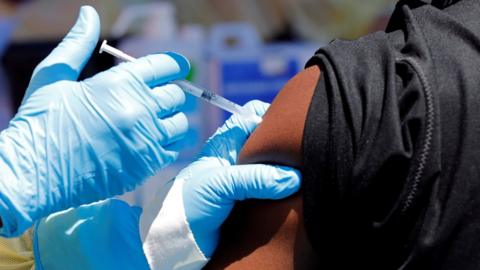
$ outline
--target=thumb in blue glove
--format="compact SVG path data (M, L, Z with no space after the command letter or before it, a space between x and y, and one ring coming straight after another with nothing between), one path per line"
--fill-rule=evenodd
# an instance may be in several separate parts
M0 235L9 236L18 235L40 218L56 211L110 197L131 190L178 157L178 141L185 135L188 125L185 115L178 112L185 99L183 91L177 85L165 84L171 80L184 78L189 70L189 63L183 56L172 53L152 55L119 65L78 83L78 76L94 50L100 31L100 23L97 12L91 7L81 7L80 15L75 25L60 44L36 68L19 111L6 130L0 134L0 215L3 225L0 229Z
M211 171L208 175L203 173L194 180L190 179L185 179L184 193L185 215L198 245L207 258L212 255L217 245L221 226L232 210L236 201L242 201L248 199L269 199L273 200L280 199L287 197L298 191L300 184L300 175L293 169L279 166L259 165L243 165L219 168ZM198 176L199 172L191 173Z

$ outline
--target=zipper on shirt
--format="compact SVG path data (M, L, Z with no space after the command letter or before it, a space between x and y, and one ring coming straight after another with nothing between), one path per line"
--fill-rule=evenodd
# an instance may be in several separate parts
M424 93L426 106L426 127L420 152L418 156L413 175L407 180L407 191L406 196L401 207L401 212L406 213L413 205L418 192L418 188L421 183L427 163L429 159L432 145L433 137L435 113L434 106L434 101L431 86L422 68L414 58L410 57L407 57L396 60L407 63L414 71L417 75L420 81L422 89Z

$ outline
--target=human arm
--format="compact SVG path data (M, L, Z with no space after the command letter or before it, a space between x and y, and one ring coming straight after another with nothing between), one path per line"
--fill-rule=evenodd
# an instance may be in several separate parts
M318 80L320 76L320 70L318 66L312 66L300 72L290 80L286 84L280 91L263 117L263 120L248 139L240 152L238 164L264 163L282 164L293 167L301 168L302 164L302 143L304 127L310 102Z
M311 269L315 263L315 255L306 235L303 220L303 214L302 193L279 201L270 201L254 200L240 203L239 207L235 209L222 231L219 248L205 269L250 269L254 268L269 269ZM320 76L320 70L318 66L312 66L302 71L292 78L280 91L263 117L263 120L248 139L239 156L239 162L243 164L256 163L283 164L302 169L302 143L304 127L312 96Z
M319 263L327 268L336 265L346 269L354 261L367 265L393 265L401 258L400 251L413 227L395 225L408 221L402 209L409 198L418 198L418 193L412 196L411 172L414 167L423 169L425 165L417 163L420 146L429 148L439 142L435 137L425 136L428 114L433 112L434 106L428 111L425 107L425 93L431 90L422 73L424 63L414 57L399 58L400 53L396 50L404 45L404 36L397 32L389 36L384 33L377 33L352 42L338 40L319 50L308 64L322 67L322 75L315 88L304 123L301 151L302 161L303 220L309 241L315 248ZM249 257L241 253L246 248L230 246L231 253L220 253L215 265L248 267L243 262L260 253L262 246L251 242ZM435 158L422 161L433 165L427 173L430 177L434 177ZM375 260L376 254L382 254L383 260ZM253 206L247 214L256 214ZM225 265L225 254L231 258ZM406 48L415 42L409 39ZM421 181L417 185L425 187L426 183ZM415 213L409 210L413 222ZM262 261L266 255L255 257ZM350 260L342 260L347 253ZM270 154L274 160L279 161L275 155ZM432 117L430 127L435 126ZM267 139L275 140L276 132L272 137ZM276 240L272 237L268 245ZM253 224L258 220L250 219ZM250 260L252 266L256 260ZM418 191L415 184L413 191ZM268 222L261 219L262 224Z

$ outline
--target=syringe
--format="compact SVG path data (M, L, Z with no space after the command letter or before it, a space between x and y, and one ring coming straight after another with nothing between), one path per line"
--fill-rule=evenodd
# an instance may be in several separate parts
M248 118L252 118L258 121L261 121L261 117L260 117L253 112L213 92L198 86L186 80L174 80L170 82L176 84L182 89L182 90L204 100L209 103L233 114L238 114L244 117ZM106 40L104 40L101 45L99 53L105 52L110 54L124 61L134 61L135 58L125 53L120 50L108 45Z

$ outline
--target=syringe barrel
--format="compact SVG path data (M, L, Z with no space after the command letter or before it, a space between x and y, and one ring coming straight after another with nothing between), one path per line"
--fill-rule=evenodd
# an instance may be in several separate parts
M222 109L227 111L231 113L241 113L243 108L235 103L228 100L206 89L204 89L188 81L184 80L175 80L171 82L174 83L181 87L184 91L189 93L206 101L221 108Z
M202 96L202 94L205 90L185 80L173 80L171 83L177 84L183 90L197 97L201 98Z
M221 96L217 95L215 95L215 97L211 99L211 103L233 114L237 114L243 117L243 118L252 119L256 120L258 122L262 122L262 118L258 116L253 112L248 109L237 104Z
M189 93L206 101L216 106L233 114L238 114L244 117L253 118L261 122L261 117L257 116L254 112L252 112L247 109L242 107L235 103L212 92L208 90L195 85L188 81L184 80L175 80L171 82L174 83L181 87L184 91ZM135 58L107 44L105 39L102 44L99 53L106 52L125 61L134 61Z

